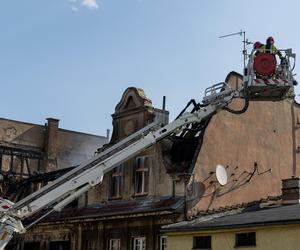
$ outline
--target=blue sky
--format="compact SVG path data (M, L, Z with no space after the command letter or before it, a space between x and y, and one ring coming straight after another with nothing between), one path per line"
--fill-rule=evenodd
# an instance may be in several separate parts
M45 0L29 0L25 1L3 1L0 11L0 59L1 106L0 117L42 124L48 116L61 119L60 126L67 129L104 135L107 128L111 129L111 115L123 92L127 87L132 86L143 88L147 96L152 100L155 107L161 107L163 94L167 96L167 108L171 113L171 119L177 115L191 98L202 100L204 88L224 80L228 72L233 70L241 72L242 66L242 37L238 36L221 39L217 37L226 34L246 30L248 39L252 41L259 40L263 42L270 35L274 36L276 45L281 48L292 47L295 53L300 53L300 37L298 29L300 2L289 0L283 1L202 0Z

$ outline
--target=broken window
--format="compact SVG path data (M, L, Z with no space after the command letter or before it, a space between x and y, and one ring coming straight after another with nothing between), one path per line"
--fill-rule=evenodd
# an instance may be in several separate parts
M136 237L132 240L134 240L133 249L134 250L145 250L146 248L146 238L144 237Z
M120 245L121 240L119 239L110 239L109 246L109 250L120 250L121 248L121 243Z
M135 177L135 194L146 194L148 193L149 185L149 157L145 156L141 156L143 157L138 157L136 158Z
M112 171L111 178L110 193L110 197L113 198L120 198L122 195L121 190L122 192L122 188L123 170L123 165L121 164L113 170Z

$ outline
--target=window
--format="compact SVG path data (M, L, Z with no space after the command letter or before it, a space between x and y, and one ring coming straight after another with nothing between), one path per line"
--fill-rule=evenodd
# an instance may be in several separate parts
M236 234L236 247L243 246L256 246L256 233L254 232L251 232L247 233L240 233Z
M86 242L86 250L97 250L96 241L88 240Z
M49 245L49 250L67 250L72 248L70 248L71 246L70 241L51 241ZM25 248L24 246L24 249L34 249L34 250L37 248Z
M34 185L34 191L37 191L41 189L42 187L42 183L40 182L36 183Z
M146 248L146 238L144 237L137 237L132 240L134 240L133 249L134 250L145 250Z
M121 248L121 243L120 245L121 240L119 239L110 239L109 246L109 250L120 250Z
M211 236L201 236L197 237L194 237L193 240L193 249L196 250L202 250L211 249Z
M160 239L160 250L167 250L167 236L161 236Z
M110 197L113 198L120 198L122 194L121 192L122 188L122 183L123 169L123 165L120 165L118 166L112 170L111 178L110 193Z
M33 249L37 250L41 249L40 242L25 242L24 245L24 249ZM7 246L5 249L8 248Z
M137 157L136 159L135 176L135 194L146 194L148 193L149 179L149 158L145 156L141 157Z

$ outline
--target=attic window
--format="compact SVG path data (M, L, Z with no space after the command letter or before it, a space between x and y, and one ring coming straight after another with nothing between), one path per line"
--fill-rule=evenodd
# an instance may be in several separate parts
M236 234L236 247L249 246L256 246L256 233L254 232L251 232L247 233L240 233Z
M128 109L136 107L136 105L134 101L132 96L129 96L125 106L125 109Z
M149 185L149 157L145 156L141 156L143 157L138 157L136 158L135 173L135 195L144 195L148 193Z
M122 189L122 182L123 170L123 166L122 164L114 168L114 169L111 174L111 178L110 193L110 197L114 199L115 198L120 198L122 195L121 191Z

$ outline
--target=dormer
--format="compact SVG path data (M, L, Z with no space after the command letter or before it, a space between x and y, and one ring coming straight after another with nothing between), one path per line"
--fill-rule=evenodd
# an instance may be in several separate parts
M129 87L124 92L120 101L116 106L114 114L112 114L113 122L113 131L111 140L111 144L124 138L142 128L147 124L153 121L155 116L154 111L151 100L147 98L143 90L138 88L133 87Z

